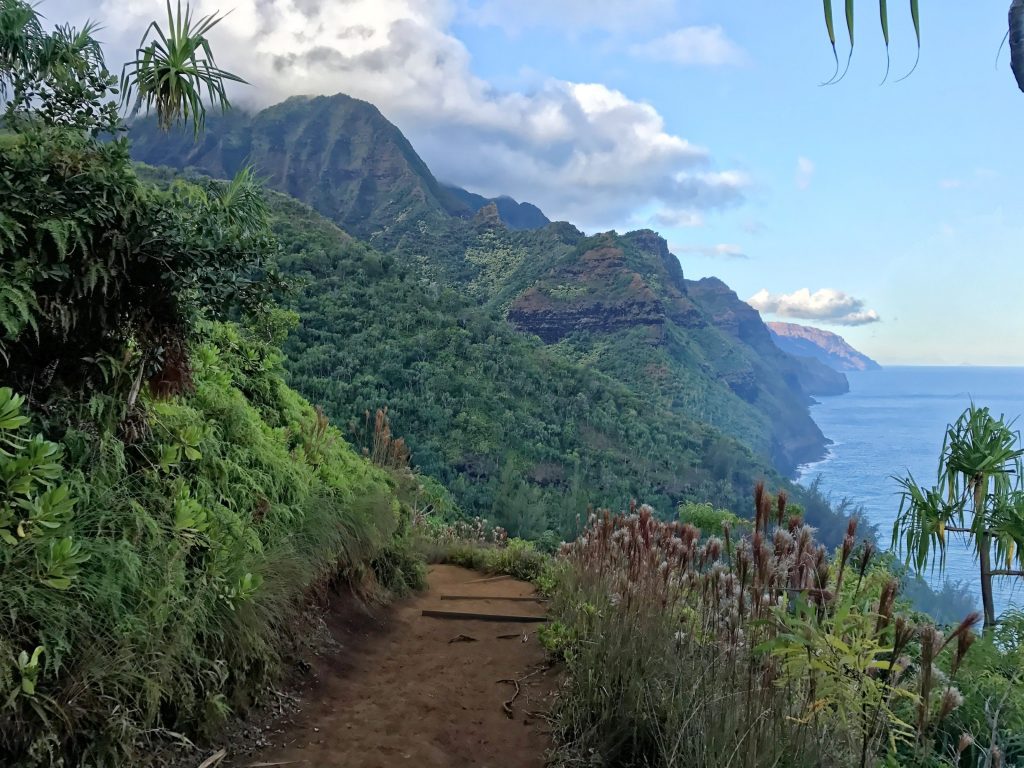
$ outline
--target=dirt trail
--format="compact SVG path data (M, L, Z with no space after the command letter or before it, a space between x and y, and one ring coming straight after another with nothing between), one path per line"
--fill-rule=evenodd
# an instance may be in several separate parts
M549 743L544 721L530 714L545 708L555 684L554 673L541 670L545 655L535 637L539 624L442 619L421 616L423 609L542 616L545 608L539 602L486 599L534 596L532 585L509 579L481 581L481 574L452 566L432 566L429 576L430 591L398 603L374 619L352 616L350 611L332 611L326 620L340 651L318 657L313 663L313 683L300 694L299 710L286 725L273 728L268 734L274 746L232 762L233 767L285 765L297 768L384 768L392 766L526 768L543 767ZM498 680L524 678L509 719L502 704L513 696L515 686ZM441 600L442 595L481 596L472 600Z

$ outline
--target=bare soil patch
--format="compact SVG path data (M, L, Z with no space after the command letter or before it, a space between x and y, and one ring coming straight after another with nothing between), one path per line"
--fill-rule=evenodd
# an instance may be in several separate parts
M428 592L399 602L375 616L354 615L351 604L332 605L325 618L334 650L311 658L311 682L299 692L297 706L285 722L265 727L265 748L232 758L233 768L284 766L300 768L387 768L391 766L539 768L545 764L550 741L542 716L557 682L555 672L545 667L545 655L536 638L538 624L424 617L422 610L432 610L542 616L545 608L541 602L502 599L534 596L533 585L511 579L482 580L481 574L453 566L438 565L431 567ZM442 595L469 596L473 599L441 600Z

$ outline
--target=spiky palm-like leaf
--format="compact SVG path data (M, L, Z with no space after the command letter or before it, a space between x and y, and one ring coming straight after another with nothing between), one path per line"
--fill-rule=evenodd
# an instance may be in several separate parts
M897 479L903 488L900 510L893 527L893 545L906 553L907 561L920 570L929 564L944 569L947 528L954 528L969 538L980 563L983 596L991 594L991 557L1006 564L1009 571L1015 556L1020 557L1024 542L1024 455L1019 432L1003 417L995 418L989 410L972 405L948 428L940 457L937 484L930 488L919 486L911 476ZM985 621L988 627L995 621L991 601L986 600Z
M15 72L31 68L36 60L39 43L43 36L39 15L32 6L22 0L0 0L0 97L5 97L12 84Z
M853 53L855 38L855 0L845 0L845 19L850 48L846 66L841 75L839 69L839 61L836 46L836 39L832 0L823 0L823 6L827 30L836 63L836 69L834 75L824 84L831 84L842 80L849 68ZM890 61L889 56L890 36L888 4L887 0L879 0L879 15L882 34L886 49L886 70L883 82L888 78ZM910 0L910 12L915 32L917 44L917 58L911 72L916 69L920 54L920 23L919 0ZM1024 0L1014 0L1018 2L1024 2Z
M1012 0L1009 7L1007 40L1009 41L1011 69L1019 88L1024 92L1024 0ZM838 53L836 47L836 39L832 0L822 0L828 36L834 55L836 66L834 74L825 84L832 84L842 79L848 69L853 50L854 40L854 16L855 0L845 0L845 12L847 28L850 44L850 50L846 69L840 75ZM886 74L883 82L889 77L889 50L890 42L888 4L887 0L879 0L879 13L883 38L886 49ZM920 59L921 43L919 0L910 0L910 13L915 32L917 48L917 58L909 73L899 79L906 79L916 68Z
M125 65L122 77L123 102L128 105L134 96L133 114L144 105L147 113L155 109L159 126L165 131L179 121L192 122L195 134L201 131L205 122L206 98L226 111L230 106L226 91L226 82L245 82L242 78L218 67L206 36L224 17L215 13L196 19L190 6L186 4L184 11L179 0L176 13L168 0L166 31L155 20L147 28L136 51L136 59Z

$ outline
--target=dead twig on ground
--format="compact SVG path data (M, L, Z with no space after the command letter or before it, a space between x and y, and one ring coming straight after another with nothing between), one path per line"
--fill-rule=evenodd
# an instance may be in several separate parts
M515 687L515 692L510 699L502 703L502 706L508 718L512 719L514 715L513 714L512 705L520 692L520 686L519 681L512 679L502 679L497 681L499 683L512 683Z
M453 638L448 641L449 644L460 642L477 642L477 638L465 634L461 634Z

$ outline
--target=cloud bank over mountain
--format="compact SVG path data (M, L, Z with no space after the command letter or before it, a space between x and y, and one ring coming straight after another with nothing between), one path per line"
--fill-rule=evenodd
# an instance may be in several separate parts
M235 90L237 103L260 108L291 95L344 93L373 102L406 133L440 178L489 196L505 193L534 202L554 218L566 218L593 230L621 226L641 209L703 212L740 204L751 181L743 172L717 168L710 151L669 130L656 109L600 82L573 82L541 75L527 88L502 91L474 73L470 53L452 31L455 21L489 23L511 20L516 8L500 0L469 8L444 0L235 0L229 19L210 34L220 65L244 76L252 86ZM85 12L102 22L110 56L127 60L147 22L166 13L162 0L106 0L86 10L69 0L46 3L49 16L83 21ZM219 0L197 0L195 9L203 15L224 6ZM628 4L605 0L608 14L625 13ZM520 21L530 22L533 5L527 4ZM655 12L664 2L645 0ZM704 38L703 56L714 53ZM709 42L727 43L716 33Z

